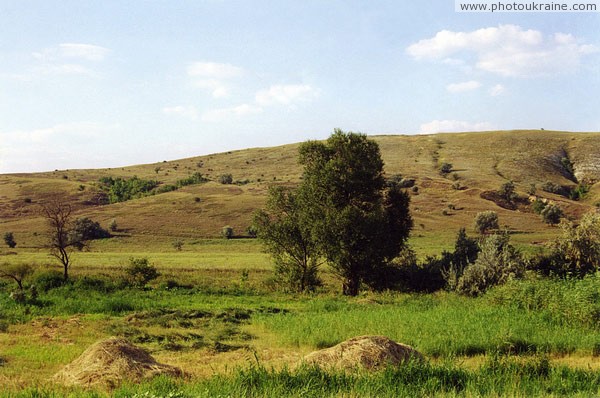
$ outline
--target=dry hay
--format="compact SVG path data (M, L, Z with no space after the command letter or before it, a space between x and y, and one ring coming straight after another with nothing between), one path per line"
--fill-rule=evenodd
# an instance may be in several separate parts
M394 366L399 365L408 360L424 360L424 356L410 346L398 343L384 336L358 336L332 347L314 352L304 357L303 362L307 364L314 364L322 368L330 368L350 370L350 369L363 368L370 370L380 369L390 365Z
M168 365L158 363L152 356L142 349L133 345L123 338L112 337L95 343L86 350L76 359L65 367L54 376L54 380L66 385L103 386L110 388L114 388L124 381L133 382L133 383L162 374L174 376L183 376L184 372L178 368Z

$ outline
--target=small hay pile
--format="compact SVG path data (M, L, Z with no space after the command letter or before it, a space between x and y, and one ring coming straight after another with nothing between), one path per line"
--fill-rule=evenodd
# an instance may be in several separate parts
M176 367L158 363L152 356L142 349L133 345L126 340L121 338L112 337L106 340L99 341L91 346L76 359L65 367L54 376L55 381L68 385L101 386L112 388L117 387L122 381L136 382L162 374L177 376L183 376L184 372Z
M371 370L383 368L389 365L396 366L410 359L417 360L424 360L424 356L410 346L398 343L384 336L360 336L348 340L332 347L314 352L304 357L303 362L307 364L313 364L323 368L331 368L349 370L360 368Z

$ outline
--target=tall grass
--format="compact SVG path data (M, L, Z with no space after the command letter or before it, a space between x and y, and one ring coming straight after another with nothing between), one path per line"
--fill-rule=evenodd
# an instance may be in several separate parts
M556 322L544 312L530 311L513 305L499 304L487 297L473 299L446 293L431 295L391 295L380 303L333 299L325 300L321 298L308 301L303 309L275 316L260 317L256 322L278 335L281 344L293 346L308 346L314 348L328 347L354 336L369 334L384 335L396 340L413 346L429 356L438 357L468 356L495 352L520 353L533 353L540 352L565 354L580 350L590 352L600 338L600 330L575 323Z
M564 367L552 367L544 357L535 357L525 361L518 361L502 357L494 357L478 370L465 370L452 363L435 364L421 363L411 363L398 367L390 367L377 373L333 371L325 371L315 367L301 367L295 370L275 370L257 366L238 370L229 375L218 375L206 380L198 380L188 383L162 377L137 385L123 386L110 394L114 397L132 397L141 398L170 397L174 398L201 397L408 397L440 396L444 397L467 396L518 396L537 397L568 396L591 396L600 393L600 372L588 370L575 370Z

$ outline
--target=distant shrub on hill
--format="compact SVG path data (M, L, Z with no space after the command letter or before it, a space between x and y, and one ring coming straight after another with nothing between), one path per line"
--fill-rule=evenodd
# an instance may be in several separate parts
M78 235L78 240L83 241L98 239L109 238L111 235L107 230L101 227L99 223L94 221L86 217L76 219L73 225L73 233Z
M487 233L491 230L499 229L498 218L498 214L493 211L483 211L485 212L480 212L476 214L475 221L475 230L479 233L483 235Z
M224 174L220 176L219 175L218 181L222 184L232 184L233 182L233 178L232 174Z
M142 197L147 195L160 184L155 180L145 180L135 176L129 179L125 179L120 177L115 178L111 177L102 177L100 181L102 189L106 192L110 203L116 203Z

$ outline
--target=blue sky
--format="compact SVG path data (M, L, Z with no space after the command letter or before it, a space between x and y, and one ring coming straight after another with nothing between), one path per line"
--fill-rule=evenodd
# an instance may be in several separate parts
M327 137L335 127L370 134L415 134L451 131L536 128L578 131L600 131L600 13L456 13L453 0L418 1L254 0L135 1L33 0L0 2L0 173L63 169L111 167L167 160L250 147L269 146Z

